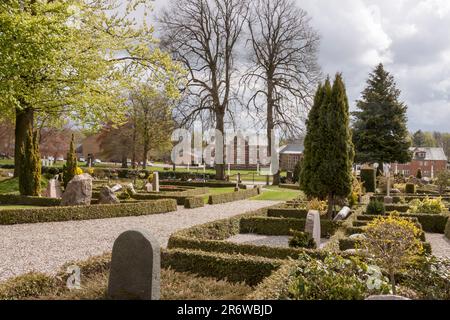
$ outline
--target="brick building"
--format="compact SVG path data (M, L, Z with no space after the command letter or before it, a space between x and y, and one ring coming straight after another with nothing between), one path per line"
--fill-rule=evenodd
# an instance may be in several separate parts
M392 164L391 169L394 173L401 174L405 176L415 176L420 168L422 173L422 177L434 178L438 173L447 169L448 161L443 149L444 148L414 147L409 149L413 154L413 158L411 162L404 164Z
M279 156L280 162L280 169L283 171L294 171L296 165L300 160L303 156L304 148L303 144L288 144L288 145L281 149L280 152Z

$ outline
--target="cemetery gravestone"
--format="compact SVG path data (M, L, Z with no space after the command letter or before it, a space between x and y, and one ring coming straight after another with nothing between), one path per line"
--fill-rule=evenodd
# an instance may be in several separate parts
M160 192L159 183L159 174L158 172L154 172L153 175L153 182L152 180L153 187L153 191L156 192Z
M338 213L334 219L334 221L339 221L344 220L348 217L351 212L351 209L348 207L343 207L339 213Z
M321 237L321 230L320 219L320 215L319 211L314 210L310 210L308 213L306 220L305 227L305 232L310 234L315 241L318 249L319 247L320 249Z
M113 190L107 186L106 186L101 189L99 197L99 204L115 204L120 203L120 201L116 196Z
M108 287L108 294L110 298L118 300L159 300L160 296L160 245L156 239L146 231L136 230L133 230L122 233L116 240L113 247L111 266Z
M62 197L61 206L71 206L90 205L92 197L92 177L88 174L81 174L83 175L78 175L73 178L68 184L64 193Z

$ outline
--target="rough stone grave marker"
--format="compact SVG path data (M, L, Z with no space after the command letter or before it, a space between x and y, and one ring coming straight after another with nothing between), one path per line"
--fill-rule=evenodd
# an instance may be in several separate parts
M156 239L146 231L142 230L131 230L123 233L116 239L113 247L110 276L109 275L108 292L109 297L116 300L160 300L160 245Z
M83 175L78 175L73 178L68 184L66 189L62 197L61 206L71 206L90 205L92 197L92 177L88 174L81 174Z

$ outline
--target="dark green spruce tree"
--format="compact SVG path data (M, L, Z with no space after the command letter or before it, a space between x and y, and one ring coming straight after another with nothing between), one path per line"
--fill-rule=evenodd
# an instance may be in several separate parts
M63 168L63 183L64 187L67 187L68 183L75 177L77 168L77 161L74 144L74 136L72 133L72 136L69 151L67 155L67 158L66 163Z
M411 155L409 151L411 144L407 128L407 106L399 100L401 92L396 88L396 84L393 77L384 69L383 64L379 64L370 75L367 81L367 86L362 93L362 99L357 102L358 111L354 112L353 137L356 153L355 160L359 163L379 163L381 169L383 163L405 163L411 161Z
M39 147L38 138L37 133L33 134L31 128L27 133L25 140L24 149L22 153L22 158L20 162L19 162L21 166L19 178L19 190L21 195L30 196L40 196L41 180L41 165Z

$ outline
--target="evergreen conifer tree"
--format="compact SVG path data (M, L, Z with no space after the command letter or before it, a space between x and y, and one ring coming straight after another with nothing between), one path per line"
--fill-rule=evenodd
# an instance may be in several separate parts
M67 187L68 183L75 177L77 168L77 161L75 152L74 141L74 136L72 133L72 137L68 154L67 153L67 158L65 166L63 168L63 181L64 187Z
M353 140L356 152L356 161L360 163L379 163L381 169L384 163L405 163L411 160L411 156L409 149L411 143L407 129L407 107L403 102L399 101L401 91L396 86L393 76L387 72L380 63L370 75L368 80L366 89L362 93L362 99L357 102L358 111L353 113L355 119L353 129Z

